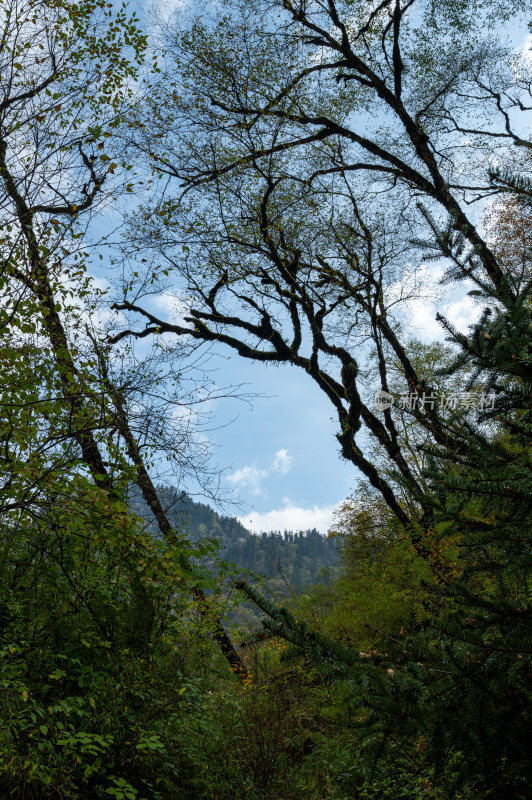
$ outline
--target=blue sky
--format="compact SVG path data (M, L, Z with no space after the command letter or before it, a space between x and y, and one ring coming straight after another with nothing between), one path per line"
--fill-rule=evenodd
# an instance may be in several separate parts
M228 467L222 478L222 484L245 504L240 514L241 520L251 530L290 529L316 527L325 532L331 520L333 510L352 490L357 479L353 466L341 460L335 434L338 429L331 419L333 408L306 373L293 367L273 367L254 364L233 355L223 366L224 379L248 383L252 391L269 397L255 397L250 408L242 403L218 401L213 419L220 424L236 412L239 417L230 425L212 433L218 461Z

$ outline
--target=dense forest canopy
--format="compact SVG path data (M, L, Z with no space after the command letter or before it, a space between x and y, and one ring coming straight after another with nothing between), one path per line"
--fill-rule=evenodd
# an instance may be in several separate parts
M531 349L532 66L528 3L485 0L233 0L138 11L101 0L4 0L0 7L0 619L0 788L4 796L24 798L272 798L288 800L529 798L530 792ZM218 484L206 437L197 434L205 401L241 390L215 387L201 358L209 346L244 360L299 369L325 398L336 423L339 454L353 469L353 493L338 510L327 540L316 532L251 536L234 520L186 500L196 527L175 506L193 484L216 501ZM409 319L409 301L422 297L429 279L477 304L476 321L464 332L438 313L447 343L424 341ZM175 313L161 314L156 298L173 292Z

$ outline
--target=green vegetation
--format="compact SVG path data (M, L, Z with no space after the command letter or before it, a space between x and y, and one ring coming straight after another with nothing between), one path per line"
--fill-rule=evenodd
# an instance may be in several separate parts
M252 575L265 578L269 590L288 596L320 581L320 575L325 579L329 572L336 572L338 565L338 549L336 540L322 536L316 529L304 531L272 531L254 535L234 517L219 514L206 504L197 502L169 487L158 487L157 491L169 519L174 527L183 531L191 542L198 543L207 540L215 540L218 546L217 557L206 562L214 575L220 570L219 562L223 561L235 575ZM156 534L157 528L147 506L138 494L130 492L129 505L143 518L152 522L152 530Z
M135 15L102 0L5 0L0 10L0 796L25 800L511 800L532 798L530 759L532 632L531 620L532 398L531 142L526 117L532 103L531 62L494 41L492 31L528 10L525 3L399 1L223 0L216 12L166 19L146 35ZM339 508L327 541L314 531L256 535L185 495L187 482L211 485L205 445L193 435L193 409L211 395L203 384L190 388L189 368L206 342L230 348L242 358L300 368L332 406L340 454L353 468L354 494ZM465 335L439 314L448 344L426 343L408 326L409 300L422 298L427 264L440 268L439 282L478 302L478 318ZM99 256L105 270L120 266L120 289L97 289L89 274ZM153 314L153 295L173 288L181 304L174 320ZM482 402L433 402L456 391L482 396ZM395 403L375 409L376 389ZM174 490L163 465L175 470ZM98 225L114 231L104 242Z

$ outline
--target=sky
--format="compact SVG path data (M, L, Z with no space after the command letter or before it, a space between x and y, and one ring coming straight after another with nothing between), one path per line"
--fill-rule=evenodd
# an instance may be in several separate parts
M225 349L215 350L211 366L215 368L214 379L219 386L243 384L243 391L256 395L249 402L233 399L221 399L210 403L212 417L207 434L212 444L213 462L221 471L221 489L235 504L222 509L238 517L247 528L253 531L318 529L325 534L332 524L334 511L345 498L355 491L359 475L353 466L341 459L336 435L338 428L333 419L333 408L314 382L304 371L288 366L278 367L250 362ZM417 337L427 341L446 338L435 317L438 310L464 333L480 312L463 293L452 292L437 302L419 300L412 302L406 313ZM441 271L433 264L427 271L427 281L436 284ZM529 36L527 42L515 43L520 49L532 44ZM210 499L195 497L214 504Z

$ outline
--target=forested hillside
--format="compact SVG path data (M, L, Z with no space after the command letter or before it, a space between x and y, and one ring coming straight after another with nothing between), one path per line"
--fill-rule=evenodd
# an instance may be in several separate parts
M219 514L206 504L198 502L170 487L158 487L157 491L171 524L195 544L206 539L214 539L219 545L216 557L236 567L235 574L240 570L257 576L271 578L267 583L269 590L289 594L319 583L324 571L329 577L338 571L338 540L321 535L316 529L303 531L275 531L252 534L234 517ZM130 501L132 508L145 519L151 519L152 530L156 533L156 526L147 506L137 491Z
M233 0L121 4L102 0L1 0L0 22L0 798L34 800L531 800L532 652L532 24L528 0ZM343 496L326 539L314 530L254 534L190 496L221 501L237 489L269 506L262 519L316 519L326 485ZM284 397L266 427L265 395L247 382L250 364ZM240 446L238 468L223 471L217 437L228 427L225 448ZM229 400L249 403L253 422L215 416ZM351 488L342 488L331 462L347 470Z

